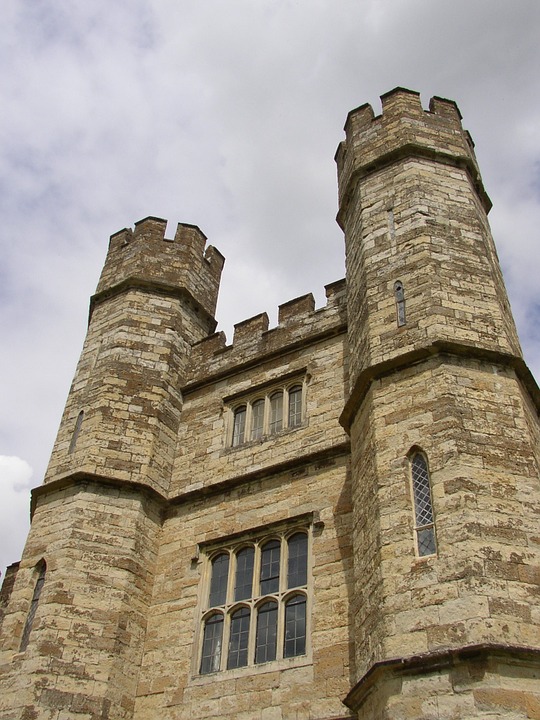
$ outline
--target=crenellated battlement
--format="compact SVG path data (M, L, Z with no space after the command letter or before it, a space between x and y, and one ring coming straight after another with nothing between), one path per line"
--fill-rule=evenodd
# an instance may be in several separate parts
M168 288L172 291L184 290L210 316L214 316L224 258L218 250L212 246L206 247L207 238L197 226L179 222L173 240L166 237L167 220L155 217L147 217L135 223L134 229L125 228L115 233L110 237L108 253L93 301L95 303L123 285L138 284L160 287L163 292Z
M461 114L455 102L439 97L431 98L428 112L423 109L418 92L398 87L381 96L382 113L376 116L370 104L364 104L348 113L344 129L347 137L338 147L335 158L338 168L338 183L339 205L338 222L343 226L343 215L346 210L348 198L353 194L356 180L371 174L392 163L408 157L428 158L436 162L465 168L487 213L492 205L484 189L474 152L474 144L468 131L464 130L461 123Z
M221 332L212 335L193 346L191 358L192 364L192 372L187 386L198 384L206 379L228 373L234 368L255 361L259 361L277 352L282 353L290 346L295 348L327 334L333 335L346 329L346 283L343 279L325 286L327 303L322 308L316 309L313 294L309 294L298 297L280 305L278 309L278 325L269 329L269 319L267 313L262 313L235 324L232 344L227 345L225 334Z

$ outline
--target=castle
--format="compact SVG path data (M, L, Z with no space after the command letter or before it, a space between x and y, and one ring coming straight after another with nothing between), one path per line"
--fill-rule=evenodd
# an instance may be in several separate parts
M31 528L22 561L10 568L4 584L0 655L0 717L4 720L306 720L434 718L540 718L540 533L539 528L540 392L522 357L487 219L491 207L456 103L435 96L426 112L417 93L399 87L383 96L380 117L366 104L349 113L338 152L339 222L345 234L347 278L326 286L327 305L317 310L310 294L280 305L278 326L269 329L266 313L237 324L231 346L216 329L214 316L223 258L196 226L180 224L173 240L165 238L165 221L151 217L113 235L96 293L91 299L88 331L43 485L33 491Z

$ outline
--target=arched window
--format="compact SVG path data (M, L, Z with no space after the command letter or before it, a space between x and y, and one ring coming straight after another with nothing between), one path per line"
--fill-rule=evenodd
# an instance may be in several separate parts
M84 411L81 410L78 415L68 451L68 455L74 452L84 417Z
M199 672L204 674L305 655L307 644L306 636L309 628L308 606L308 563L310 539L310 529L304 522L293 529L289 523L279 524L262 536L233 537L228 545L205 552L203 580L207 589L201 596L199 647Z
M246 413L246 406L241 406L235 410L234 414L233 429L232 446L238 446L244 442L245 435Z
M221 654L223 634L223 614L217 613L210 616L206 621L204 625L204 630L200 671L201 674L205 674L219 671L221 660Z
M406 322L405 304L404 289L403 283L400 281L396 281L394 285L394 291L396 306L397 323L398 327L404 326Z
M306 398L305 400L306 384L299 379L295 379L267 389L263 391L259 389L253 392L253 397L244 397L240 400L235 400L233 405L229 406L230 421L227 425L228 431L227 443L234 447L242 445L246 442L267 439L272 435L280 433L285 430L293 430L303 426L305 418Z
M417 552L420 557L436 554L436 543L430 477L426 458L422 452L416 451L411 457L411 470L414 504Z
M23 631L20 647L21 652L25 651L28 645L29 640L42 589L45 581L46 569L46 564L45 560L41 560L36 567L39 573L34 589L33 595Z
M257 621L256 643L255 656L255 663L263 663L276 659L277 637L277 628L278 606L276 601L268 601L261 605L258 610Z
M271 540L263 545L261 552L260 587L260 595L270 593L279 592L280 550L281 548L279 540Z
M297 533L288 538L288 563L287 584L288 588L295 588L306 584L307 580L307 535L304 533Z
M270 396L270 421L269 430L271 434L281 431L283 426L283 392L279 391L274 393Z
M302 421L302 385L295 385L289 389L288 398L289 402L288 419L288 427L296 427L300 425Z
M251 613L249 608L243 607L231 614L228 658L227 669L242 667L246 666L248 661L248 648L250 621L250 617Z
M264 420L265 399L259 399L252 403L252 419L251 424L252 430L251 435L252 439L257 439L263 436Z
M212 560L212 568L209 597L209 606L212 607L221 605L225 603L227 592L228 575L229 565L229 553L221 553Z
M235 583L234 600L237 601L252 597L253 583L254 559L255 552L254 547L244 547L236 555L236 572Z
M301 594L294 596L288 600L285 605L285 627L284 646L283 657L292 657L304 654L306 649L306 597Z

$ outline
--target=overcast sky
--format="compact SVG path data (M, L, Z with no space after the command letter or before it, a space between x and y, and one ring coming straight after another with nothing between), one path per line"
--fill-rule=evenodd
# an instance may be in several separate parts
M323 305L324 285L345 276L343 238L336 224L336 188L334 155L348 110L368 101L380 113L379 95L399 85L420 91L425 108L433 94L456 100L474 140L486 187L494 204L490 218L526 359L536 376L540 378L540 284L534 273L539 267L540 185L540 2L534 0L136 0L3 0L0 40L0 230L1 250L0 275L0 571L20 557L28 526L29 489L41 483L85 333L89 296L94 292L111 234L150 214L168 219L171 238L179 221L197 224L226 258L217 316L230 341L233 323L265 310L275 325L278 304L311 290Z

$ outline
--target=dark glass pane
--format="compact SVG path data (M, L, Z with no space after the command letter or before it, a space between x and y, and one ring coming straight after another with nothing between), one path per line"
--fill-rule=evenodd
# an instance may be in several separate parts
M211 607L222 605L226 602L228 573L229 565L229 555L225 553L218 556L212 560L212 571L208 606Z
M273 540L266 543L263 547L261 553L260 595L279 591L280 550L280 544L278 540Z
M242 608L231 615L228 661L228 669L247 666L248 657L248 647L250 620L250 610L247 608Z
M245 434L246 412L246 407L244 406L235 410L234 417L233 432L232 445L235 446L242 444L244 442Z
M80 411L78 415L73 433L68 451L68 455L74 452L79 434L80 432L84 416L84 411Z
M304 596L298 595L288 601L285 608L285 628L284 651L284 657L293 657L299 655L305 654L306 642L306 600Z
M263 434L264 410L265 403L263 399L255 401L252 405L252 425L251 438L254 439L260 438Z
M302 418L302 386L295 386L289 390L289 404L288 427L295 427L301 424Z
M270 398L270 433L274 433L280 431L283 426L283 392L275 392Z
M434 529L432 526L426 528L418 529L417 534L418 552L419 556L424 556L431 555L436 553L436 546Z
M297 533L289 538L288 543L288 588L293 588L307 584L307 535L304 533Z
M255 663L262 663L276 659L277 623L277 603L271 601L263 604L259 609L257 623Z
M20 647L21 652L27 648L33 623L39 602L42 589L45 581L46 569L46 565L45 561L42 561L38 578L35 586L33 595L23 631Z
M205 674L218 671L220 667L221 651L223 631L223 616L216 614L207 620L205 624L204 632L202 653L200 673Z
M433 522L433 517L429 475L426 460L422 454L416 453L412 460L412 475L415 509L416 525L421 526L429 524Z
M236 556L236 567L235 590L234 596L235 601L252 598L253 577L254 559L254 547L246 547L239 551Z

